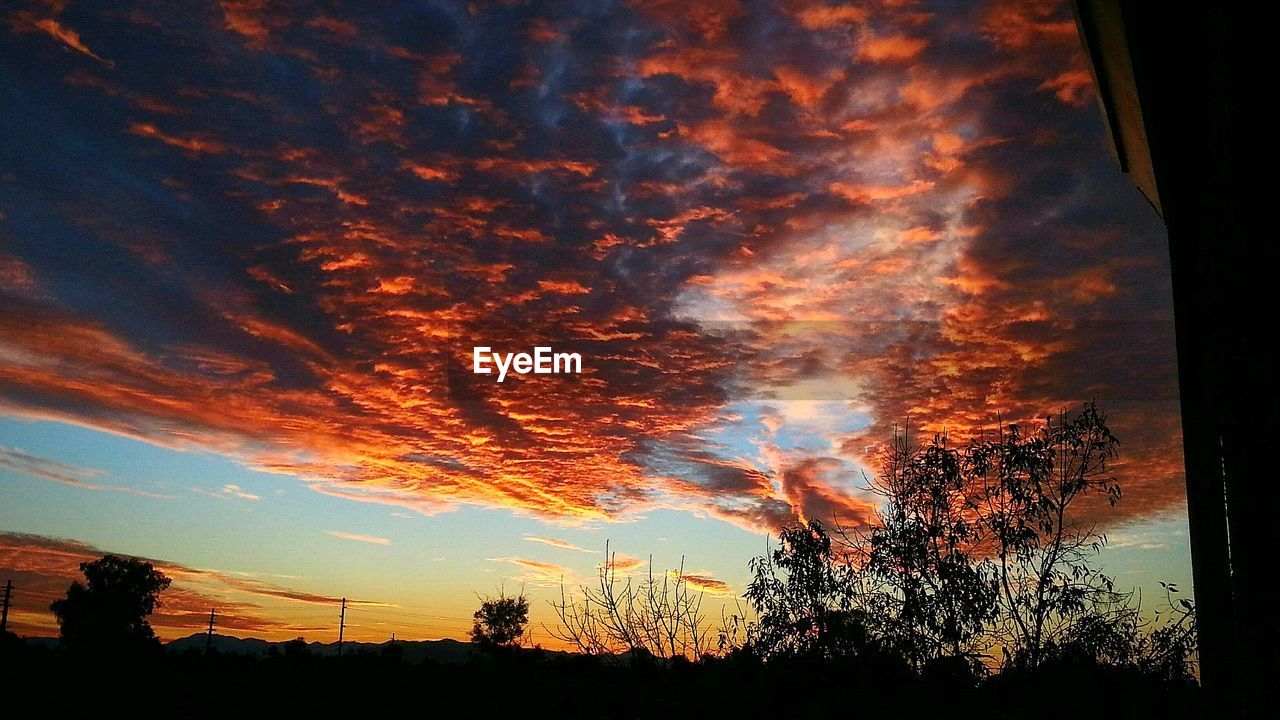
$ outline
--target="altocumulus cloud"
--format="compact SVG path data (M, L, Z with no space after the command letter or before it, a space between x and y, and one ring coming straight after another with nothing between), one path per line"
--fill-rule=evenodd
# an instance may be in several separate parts
M318 492L431 512L477 503L578 525L674 506L757 530L828 514L864 523L868 508L845 481L904 417L931 431L976 432L999 413L1017 422L1094 397L1111 411L1131 463L1121 513L1154 513L1180 502L1177 398L1165 251L1157 221L1111 164L1066 3L1049 0L989 0L979 3L722 3L692 14L683 3L634 3L579 17L558 6L475 3L469 12L427 4L387 11L269 3L225 3L205 14L156 0L119 11L21 2L0 17L6 81L24 101L0 108L4 153L21 160L0 190L1 273L0 406L8 414L78 423L172 447L213 449L257 469L303 477ZM503 384L479 383L465 370L473 338L509 350L548 342L585 358L581 377L531 376ZM800 384L849 390L836 399L866 421L824 428L821 443L786 444L786 429L744 427L787 415L779 399ZM752 433L748 443L707 441L718 430ZM795 323L822 323L822 331L795 333Z

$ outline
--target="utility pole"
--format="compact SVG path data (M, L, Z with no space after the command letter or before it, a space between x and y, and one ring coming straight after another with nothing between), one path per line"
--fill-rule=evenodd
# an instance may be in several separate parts
M342 656L343 644L343 636L345 625L345 613L347 602L346 598L344 596L341 602L340 623L338 643L338 656Z
M3 603L3 609L0 613L0 633L5 632L7 628L7 617L10 605L13 584L11 579L6 581Z
M206 641L206 654L210 654L212 650L213 634L215 618L215 609L211 608Z

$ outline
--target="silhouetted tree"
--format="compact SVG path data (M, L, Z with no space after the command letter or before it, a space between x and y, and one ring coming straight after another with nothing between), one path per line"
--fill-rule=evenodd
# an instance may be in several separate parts
M1106 463L1117 456L1118 442L1095 405L1090 403L1073 417L1048 418L1044 427L1032 434L1024 434L1018 426L1001 427L994 438L977 441L966 452L967 473L980 494L979 522L986 531L999 582L999 625L995 629L1005 649L1006 662L1033 667L1043 659L1046 646L1062 644L1076 622L1099 623L1101 616L1123 612L1129 598L1115 590L1113 581L1091 563L1106 541L1093 524L1083 521L1073 507L1081 496L1101 493L1113 507L1122 494Z
M304 637L300 636L283 644L283 657L295 661L311 657L312 653L310 647Z
M380 650L380 656L386 659L394 661L398 661L402 659L404 654L404 644L397 640L393 640L384 644Z
M1005 667L1034 668L1052 659L1128 668L1167 681L1192 678L1195 650L1194 607L1189 600L1170 601L1163 618L1150 620L1131 593L1120 592L1094 562L1106 539L1079 506L1080 499L1093 494L1115 505L1121 490L1107 468L1119 445L1096 406L1088 403L1076 415L1048 419L1042 429L1027 435L1015 424L956 448L941 434L923 448L911 448L903 437L896 437L879 476L868 484L884 500L871 527L829 533L816 520L781 530L779 548L751 562L754 577L745 595L757 617L752 621L733 620L722 633L722 646L745 649L764 659L791 656L846 657L870 650L891 652L916 667L980 668L998 652ZM736 629L745 626L745 641L737 641Z
M481 646L489 648L516 647L522 644L528 619L529 604L527 598L523 592L513 597L506 596L504 591L500 591L499 597L482 597L481 607L473 614L474 623L471 632L471 641Z
M11 631L5 630L0 633L0 650L18 649L24 647L24 641Z
M1104 612L1094 611L1085 613L1042 649L1041 663L1085 664L1129 668L1166 683L1192 683L1195 677L1196 631L1194 602L1185 598L1175 599L1178 590L1175 584L1161 582L1161 586L1166 590L1165 607L1156 611L1154 618L1145 617L1138 604L1125 601Z
M745 595L757 618L747 625L745 650L763 659L786 657L806 657L828 659L846 659L866 653L871 644L864 610L857 606L859 583L849 562L834 551L832 540L820 521L815 520L781 530L778 548L767 555L751 559L752 578Z
M159 646L147 618L160 604L158 595L170 586L170 580L150 563L138 559L107 555L97 561L81 563L80 568L85 577L85 582L74 581L68 589L66 597L53 602L50 607L59 622L63 644L70 648L120 649Z
M997 581L992 562L983 559L978 500L960 452L949 446L946 435L935 436L927 447L911 448L906 435L898 435L887 454L881 474L871 482L871 489L885 499L877 514L878 523L864 537L862 575L874 596L862 600L862 605L873 604L880 630L889 644L916 668L941 657L975 659L979 653L984 626L996 613Z
M619 578L616 557L610 553L606 544L606 561L599 566L597 587L580 587L576 596L562 586L560 600L550 602L559 619L557 627L547 629L552 635L584 654L603 656L626 654L633 662L648 658L681 658L696 659L711 651L711 636L701 609L703 593L693 591L683 571L683 560L679 569L655 576L651 559L647 575Z

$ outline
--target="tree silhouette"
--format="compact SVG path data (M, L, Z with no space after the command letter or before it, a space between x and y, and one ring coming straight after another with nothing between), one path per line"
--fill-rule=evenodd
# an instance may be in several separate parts
M16 649L24 646L24 642L14 633L8 630L0 631L0 650Z
M473 614L474 623L471 632L471 641L485 648L504 648L517 647L522 644L528 619L529 604L527 598L523 592L513 597L506 596L504 591L500 591L499 597L483 597L480 608Z
M1183 684L1195 682L1196 627L1194 603L1190 599L1173 597L1179 592L1175 584L1161 582L1165 591L1165 606L1155 613L1155 619L1144 617L1137 605L1126 602L1120 604L1109 612L1090 612L1085 614L1042 650L1041 663L1104 665L1135 668L1143 674L1169 684Z
M986 542L993 547L999 583L999 631L1009 663L1034 667L1042 661L1047 647L1064 642L1077 622L1098 623L1100 617L1124 612L1130 598L1116 591L1112 580L1091 563L1104 544L1106 538L1079 517L1073 506L1086 494L1102 494L1113 507L1122 494L1114 477L1109 474L1107 462L1116 457L1119 443L1106 424L1104 415L1091 402L1073 417L1049 418L1041 430L1027 435L1016 425L1000 429L995 438L974 443L965 454L967 472L980 494L979 522L987 532Z
M848 561L837 556L831 539L820 520L781 530L778 548L770 554L751 560L753 576L745 595L757 614L757 619L747 627L748 651L762 658L801 657L828 659L846 659L865 654L871 643L864 610L856 606L858 584Z
M912 448L903 436L895 437L879 476L868 483L883 499L876 521L868 528L826 530L817 520L781 530L779 548L751 562L754 577L745 595L757 617L748 623L740 649L765 660L796 655L837 658L887 650L921 671L932 666L981 670L998 659L1005 668L1031 669L1049 662L1081 662L1132 669L1164 681L1191 679L1196 646L1194 606L1190 600L1172 600L1177 587L1168 586L1168 609L1149 619L1132 593L1121 592L1094 563L1106 540L1079 505L1082 497L1096 496L1115 506L1121 490L1108 468L1119 443L1092 402L1072 416L1061 415L1030 434L1013 424L956 448L941 434L924 447ZM722 638L737 638L738 617L722 633Z
M300 661L311 657L312 653L310 647L304 637L300 636L283 643L283 657L293 661Z
M66 597L53 602L50 607L59 622L62 643L71 649L104 648L121 649L154 647L159 645L146 618L160 605L158 595L170 586L170 580L149 563L138 559L107 555L98 560L81 564L80 568L85 577L85 583L74 581L68 589Z
M877 605L873 618L893 620L880 626L890 645L916 668L940 657L969 658L976 656L985 624L996 612L997 584L991 563L981 557L982 538L976 496L961 453L950 447L945 435L936 436L925 448L911 448L906 435L895 436L880 476L871 481L871 489L886 500L878 513L878 520L859 548L866 559L861 569Z
M598 566L597 587L579 587L576 596L562 585L560 601L550 601L559 621L556 627L548 629L551 635L584 654L599 656L619 656L624 654L633 662L648 658L672 659L676 658L697 659L711 651L711 640L702 610L703 593L692 588L683 570L683 558L678 569L655 575L651 558L646 574L620 577L616 555L610 553L606 543L606 561Z

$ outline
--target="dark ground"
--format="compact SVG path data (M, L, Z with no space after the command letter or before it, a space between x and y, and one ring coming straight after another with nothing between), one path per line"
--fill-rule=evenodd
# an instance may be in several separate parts
M899 667L821 663L774 663L767 667L748 661L718 660L700 664L639 662L624 666L615 661L533 651L477 656L463 663L407 662L390 651L324 657L304 651L258 657L194 652L135 655L88 655L30 646L0 649L0 677L10 710L24 697L43 715L92 717L109 711L122 717L373 717L411 715L418 717L521 717L664 718L692 715L741 718L845 717L928 718L1210 718L1197 687L1171 686L1131 672L1087 666L1046 668L1030 674L1007 673L984 679L938 671L921 676Z

